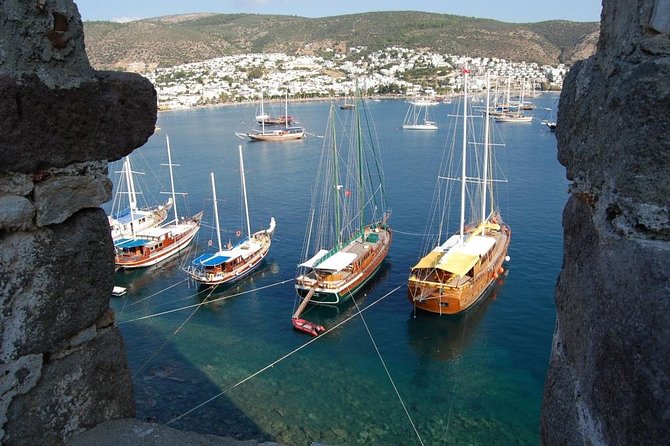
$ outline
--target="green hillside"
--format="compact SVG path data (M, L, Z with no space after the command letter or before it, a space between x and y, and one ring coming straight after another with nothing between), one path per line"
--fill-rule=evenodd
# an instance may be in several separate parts
M124 23L104 22L84 22L85 40L91 64L98 69L130 69L134 71L144 71L223 56L243 53L282 52L290 54L321 54L329 48L344 52L348 47L365 46L372 50L395 46L452 54L502 58L513 61L537 62L544 64L570 63L594 53L600 24L562 21L549 21L526 24L516 24L451 15L416 12L373 12L322 18L308 18L293 16L246 14L193 14L160 17Z

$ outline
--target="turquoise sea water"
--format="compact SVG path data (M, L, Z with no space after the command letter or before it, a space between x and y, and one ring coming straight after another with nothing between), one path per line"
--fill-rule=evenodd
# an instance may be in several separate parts
M255 106L218 107L160 113L158 121L161 130L133 155L137 169L151 169L140 181L146 201L165 199L156 192L167 189L165 134L170 137L178 191L188 191L189 209L179 207L182 215L205 209L205 222L192 251L155 269L116 273L116 285L129 287L126 297L111 299L126 343L133 378L138 417L186 430L295 445L318 443L346 445L473 444L538 444L540 406L555 319L553 293L562 259L561 212L568 194L564 171L556 160L556 137L538 122L555 103L556 95L545 94L537 98L536 120L529 124L496 124L505 139L504 157L509 183L500 197L503 216L513 230L508 271L480 305L460 318L415 313L405 295L408 270L419 257L436 175L448 132L447 119L454 105L441 104L430 111L440 128L437 132L403 131L401 125L408 104L402 101L369 102L381 146L395 239L379 276L354 301L340 308L313 308L304 317L334 330L316 339L292 329L290 319L297 303L291 281L300 256L314 176L323 139L315 137L291 143L246 143L233 136L255 114ZM243 229L237 145L244 144L252 231L267 227L271 216L278 220L274 242L264 265L247 281L211 293L191 286L179 266L215 240L209 172L215 172L224 242ZM329 102L312 102L293 105L290 110L312 134L323 134Z

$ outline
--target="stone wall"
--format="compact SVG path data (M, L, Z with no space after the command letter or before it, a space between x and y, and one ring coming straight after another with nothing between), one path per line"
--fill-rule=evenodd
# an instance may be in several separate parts
M77 8L71 0L1 0L0 7L0 441L4 444L61 444L73 435L106 420L134 416L132 384L122 339L108 304L114 276L113 247L106 216L99 206L110 199L111 184L107 177L107 161L118 159L146 142L156 126L156 95L151 83L138 75L92 71L84 49L83 28Z
M564 239L564 260L556 291L557 318L550 367L545 387L541 425L543 443L551 445L580 444L670 444L670 239L670 0L604 0L599 45L596 55L575 65L566 80L560 99L557 130L559 158L572 182L571 193L563 215Z

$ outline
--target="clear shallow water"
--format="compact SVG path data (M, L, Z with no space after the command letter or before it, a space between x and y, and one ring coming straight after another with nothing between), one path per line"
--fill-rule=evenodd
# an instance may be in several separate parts
M215 172L224 242L242 228L237 145L244 144L252 231L267 226L272 215L277 219L277 233L265 264L250 279L207 297L216 303L196 307L208 295L189 285L177 259L150 270L117 273L115 284L128 287L128 296L112 300L125 340L134 381L138 418L166 423L214 397L219 396L169 425L177 428L246 439L272 440L290 445L328 444L399 445L423 444L538 444L540 406L555 319L553 293L562 258L561 212L567 196L563 169L556 160L556 137L538 122L547 114L539 108L532 124L498 124L506 143L505 160L510 181L502 197L502 214L513 230L508 273L483 303L465 316L453 318L413 312L405 294L408 271L421 254L421 233L425 228L436 175L448 131L447 115L454 105L441 104L430 112L441 127L437 132L402 131L401 124L408 104L402 101L369 102L382 149L395 240L381 273L356 301L360 308L375 304L363 313L364 321L357 316L250 379L243 381L313 339L292 329L290 321L296 302L291 280L300 255L314 175L322 140L314 137L291 143L244 143L232 134L255 113L255 106L222 107L160 113L158 123L161 128L134 156L139 169L153 169L141 181L148 202L150 191L167 190L165 136L170 135L178 191L188 191L189 210L180 208L181 215L204 209L207 225L213 225L209 171ZM314 134L323 134L328 110L328 102L295 104L290 111ZM338 309L310 308L304 317L331 328L357 313L353 302ZM200 253L215 236L209 227L202 228L194 247ZM544 94L535 100L539 107L552 107L557 96ZM400 396L401 402L377 354L377 348ZM187 306L191 307L145 319L136 319Z

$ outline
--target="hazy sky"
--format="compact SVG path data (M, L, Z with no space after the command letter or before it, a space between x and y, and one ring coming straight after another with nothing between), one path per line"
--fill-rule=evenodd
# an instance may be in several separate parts
M308 17L321 17L373 11L410 10L450 14L493 19L508 22L522 23L556 19L591 22L600 20L601 0L423 0L417 2L394 0L219 0L75 0L83 20L117 20L121 21L175 14L198 12L278 14Z

